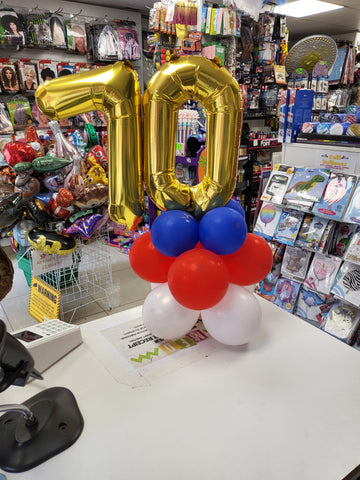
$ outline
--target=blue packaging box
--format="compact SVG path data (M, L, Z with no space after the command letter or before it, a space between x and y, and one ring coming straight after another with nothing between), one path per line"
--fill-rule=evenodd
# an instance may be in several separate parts
M305 89L298 90L294 89L290 89L289 97L287 118L286 135L286 142L290 143L295 141L297 135L301 130L303 123L311 121L312 115L313 100L314 96L314 91Z

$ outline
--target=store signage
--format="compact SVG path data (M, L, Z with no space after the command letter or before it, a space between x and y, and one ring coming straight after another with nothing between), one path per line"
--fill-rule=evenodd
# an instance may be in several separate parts
M37 321L42 322L47 319L54 319L59 318L60 310L61 292L48 284L38 277L33 276L31 281L29 307L29 314L34 317Z
M32 256L32 275L34 276L39 275L55 270L71 267L73 262L72 255L63 255L47 254L39 250L33 250L31 254Z
M345 153L339 150L327 150L317 149L316 155L315 166L321 168L327 168L333 171L342 173L351 174L355 173L355 168L358 156L358 153L353 152Z

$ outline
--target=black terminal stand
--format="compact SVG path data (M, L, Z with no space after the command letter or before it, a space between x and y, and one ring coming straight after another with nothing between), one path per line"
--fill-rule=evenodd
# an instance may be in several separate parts
M68 448L77 440L83 430L84 422L76 401L70 390L62 387L54 387L45 390L25 401L23 405L0 405L0 412L8 412L0 417L0 468L8 472L21 472L33 468ZM6 331L6 325L0 319L0 392L12 384L24 386L30 375L41 380L41 376L34 368L34 361L26 348Z

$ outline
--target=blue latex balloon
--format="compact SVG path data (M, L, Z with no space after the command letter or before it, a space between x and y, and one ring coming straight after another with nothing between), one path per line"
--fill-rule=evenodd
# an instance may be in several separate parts
M225 207L219 207L207 212L201 220L199 224L199 239L203 247L219 255L225 255L233 253L241 247L245 241L247 233L247 227L243 216L238 212L231 208Z
M162 213L161 215L156 218L151 228L151 238L154 245L157 250L164 255L172 257L176 257L182 253L195 247L199 239L198 222L189 213L178 210L171 210Z
M234 209L234 210L239 212L243 217L244 219L245 217L245 213L243 208L240 203L233 199L231 199L225 206L225 207Z

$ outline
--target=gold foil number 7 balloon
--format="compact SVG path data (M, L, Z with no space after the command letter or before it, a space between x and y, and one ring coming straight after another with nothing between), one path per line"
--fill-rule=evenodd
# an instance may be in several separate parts
M186 56L174 59L153 76L144 95L144 176L147 192L158 208L163 210L180 209L189 211L199 218L209 209L225 205L231 198L235 186L242 117L242 100L239 86L226 69L201 56ZM141 95L136 73L128 63L117 62L113 65L82 73L53 80L40 85L35 96L39 109L51 119L60 119L93 110L103 110L108 116L109 160L109 214L113 220L133 228L141 219L143 188L140 113ZM199 100L206 110L207 160L204 178L198 185L191 187L178 181L175 175L175 142L178 110L188 99Z

